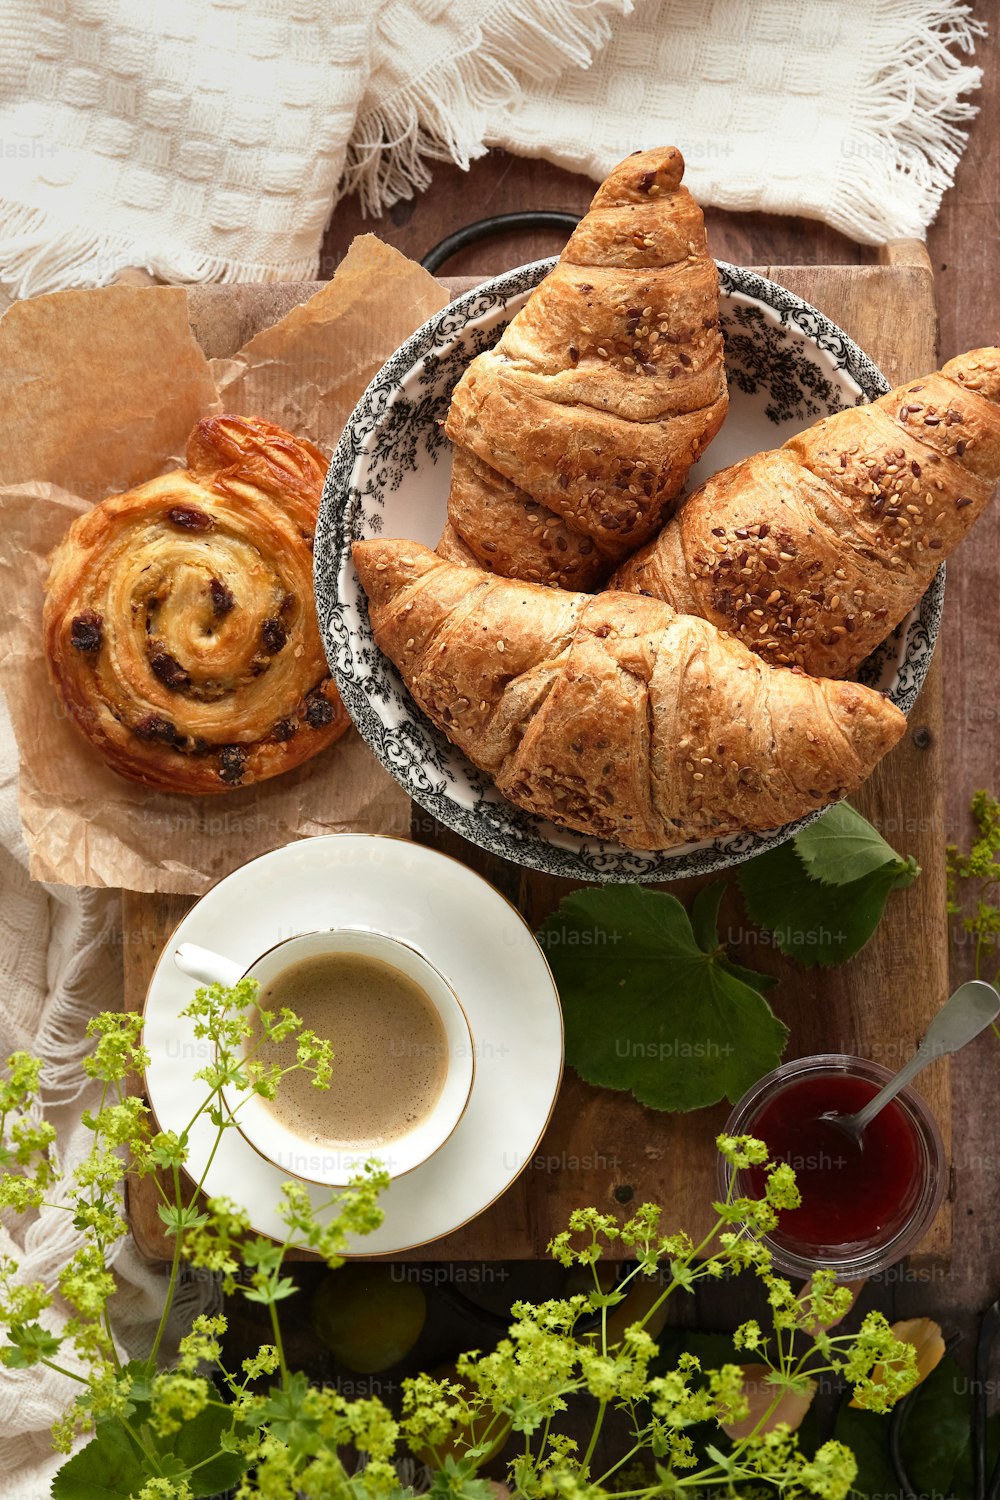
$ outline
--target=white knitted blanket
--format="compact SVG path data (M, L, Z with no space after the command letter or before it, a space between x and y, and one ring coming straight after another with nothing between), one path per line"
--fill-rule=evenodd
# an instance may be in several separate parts
M84 1036L87 1019L101 1010L120 1008L122 995L122 938L119 893L44 887L30 881L17 812L17 762L13 731L0 699L0 1059L22 1047L45 1058L42 1085L46 1114L57 1126L59 1158L66 1174L89 1149L93 1135L80 1123L83 1109L100 1107L100 1086L84 1076L79 1062L91 1045ZM76 1385L39 1365L32 1369L0 1369L0 1494L22 1500L47 1500L51 1476L65 1459L52 1450L50 1427L75 1397ZM40 1280L54 1289L61 1268L84 1240L53 1193L53 1204L27 1216L0 1213L0 1255L14 1258L25 1281ZM166 1279L161 1270L144 1265L128 1239L117 1241L115 1266L120 1289L113 1300L114 1328L121 1352L129 1358L145 1357L162 1309ZM171 1337L186 1331L182 1322L218 1299L212 1282L182 1280ZM45 1316L53 1330L63 1321L57 1308Z
M954 173L980 74L965 58L985 28L959 0L571 0L161 0L0 0L0 279L20 295L109 281L124 265L141 265L170 281L295 279L315 274L323 230L341 194L357 187L373 212L429 184L435 159L466 164L493 143L602 177L615 161L643 145L677 143L688 160L688 184L703 203L814 216L867 243L925 232Z

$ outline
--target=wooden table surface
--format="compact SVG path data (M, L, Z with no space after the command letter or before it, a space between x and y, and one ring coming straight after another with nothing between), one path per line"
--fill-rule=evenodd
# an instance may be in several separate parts
M996 1097L1000 1044L987 1035L953 1061L956 1184L954 1253L947 1270L889 1272L865 1296L897 1317L932 1311L968 1336L973 1316L1000 1292L1000 1117ZM973 789L983 786L1000 793L1000 600L1000 507L995 506L949 563L945 625L938 648L943 669L946 835L966 841L972 828L967 805ZM935 276L942 361L968 348L1000 343L1000 268L996 259L1000 219L1000 44L995 32L977 46L976 60L985 74L968 146L927 242ZM478 217L532 207L582 212L594 190L590 181L547 164L491 152L466 172L436 164L432 187L416 200L400 203L379 219L363 219L355 201L341 204L325 239L321 275L331 276L355 233L370 229L418 260L441 237ZM858 246L824 225L802 219L708 210L710 247L718 257L743 264L865 264L876 260L876 250ZM561 236L549 233L492 240L460 254L444 268L448 274L487 274L498 265L519 263L561 249ZM712 1287L700 1298L695 1316L708 1327L725 1322L729 1311L725 1289ZM953 931L951 971L955 983L970 975L970 951Z

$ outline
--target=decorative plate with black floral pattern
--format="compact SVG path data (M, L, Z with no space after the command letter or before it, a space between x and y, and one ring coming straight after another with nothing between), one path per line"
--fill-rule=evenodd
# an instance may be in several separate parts
M374 645L365 598L350 558L353 541L377 535L413 539L435 547L446 518L451 453L441 427L454 386L473 357L491 345L555 261L545 260L516 269L459 297L415 332L378 373L349 419L328 473L315 545L316 606L330 664L350 716L376 756L418 804L471 841L522 865L586 881L655 881L720 870L784 841L819 813L765 835L744 833L646 854L567 831L515 807L419 712L393 665ZM860 348L824 315L775 283L743 269L720 263L721 324L725 338L730 407L722 430L692 474L690 487L739 459L777 445L818 418L877 397L890 387ZM918 606L862 666L860 680L885 691L906 714L912 708L930 664L945 591L943 566Z

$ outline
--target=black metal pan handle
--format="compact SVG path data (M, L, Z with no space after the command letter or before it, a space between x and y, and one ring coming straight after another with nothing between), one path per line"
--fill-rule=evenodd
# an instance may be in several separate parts
M579 222L581 216L557 211L526 210L517 212L491 216L466 225L440 241L429 250L419 263L430 272L436 272L452 256L469 245L508 231L517 230L562 229L571 232Z

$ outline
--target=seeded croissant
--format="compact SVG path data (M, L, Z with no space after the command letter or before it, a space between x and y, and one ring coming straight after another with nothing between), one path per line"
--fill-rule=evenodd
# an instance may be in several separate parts
M848 677L918 602L944 557L957 546L988 502L1000 475L1000 349L986 347L951 360L942 370L901 387L868 406L852 408L822 420L776 450L759 454L716 474L690 496L658 537L617 570L608 587L651 595L734 633L768 662L798 665L814 676Z
M414 542L375 539L354 544L354 561L367 595L375 641L398 668L417 705L517 805L582 833L644 851L667 848L706 836L775 828L853 791L904 732L905 717L882 695L854 683L823 681L769 665L703 620L680 615L660 602L608 591L594 596L505 580L444 560Z
M350 723L328 672L316 618L312 578L312 540L327 463L315 446L259 419L219 415L199 422L187 444L188 467L108 498L77 519L53 554L43 617L44 645L52 681L70 719L116 772L153 788L195 794L219 792L272 777L305 761L341 735Z
M475 358L454 392L445 430L455 445L448 527L438 546L441 554L503 575L578 589L597 586L614 566L657 531L688 472L722 424L727 402L715 262L708 256L702 213L681 182L684 166L679 150L662 148L634 154L616 167L598 191L552 272L540 283L493 349Z

